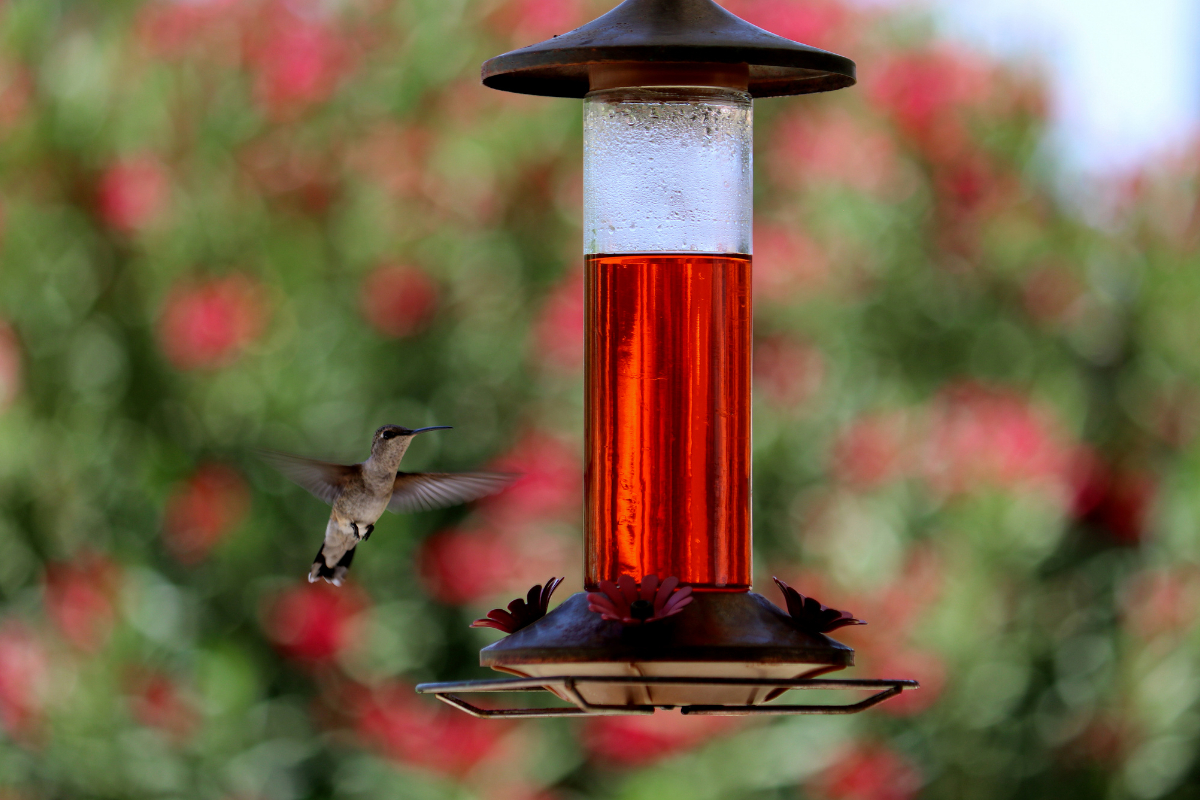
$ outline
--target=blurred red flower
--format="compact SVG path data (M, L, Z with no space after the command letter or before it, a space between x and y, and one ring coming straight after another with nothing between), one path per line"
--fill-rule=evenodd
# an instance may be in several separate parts
M1079 449L1064 437L1047 415L1035 408L1029 400L1012 391L967 382L955 385L944 391L932 410L924 463L927 478L938 489L951 493L967 491L981 484L1015 485L1019 484L1040 485L1062 492L1068 487Z
M817 290L829 277L829 261L816 243L793 227L769 224L758 224L754 230L754 242L753 287L757 302L788 302L797 295Z
M320 216L329 210L338 195L340 188L338 171L328 145L321 148L313 148L301 142L287 129L281 129L257 138L239 152L239 161L246 174L263 195L279 202L281 206L306 214Z
M108 167L100 176L97 189L97 211L102 221L113 229L126 233L136 232L147 227L161 217L168 203L170 192L170 181L165 167L152 155L139 155L122 160Z
M895 184L899 174L900 162L894 141L885 131L871 127L842 109L816 115L807 110L787 115L774 130L767 156L773 179L782 184L830 184L847 187L870 194L879 194Z
M1193 441L1200 426L1200 389L1186 381L1180 381L1177 385L1162 386L1151 402L1151 410L1152 426L1158 436L1168 447L1181 449L1190 445Z
M1048 263L1038 267L1025 276L1021 286L1023 305L1026 311L1037 323L1045 325L1057 325L1066 321L1079 309L1079 302L1086 290L1084 284L1066 264Z
M649 716L605 717L591 717L585 721L581 736L584 749L595 759L626 767L643 766L691 749L724 733L737 725L735 718L714 716L708 717L685 717L679 714L661 711Z
M899 411L863 415L853 421L838 437L833 446L832 463L834 474L841 480L858 488L872 488L902 476L910 466L907 415Z
M263 292L255 282L240 273L223 277L196 281L186 280L177 282L165 300L158 324L160 345L169 361L178 369L185 370L220 367L234 360L241 351L260 334L263 325L264 309Z
M492 531L447 530L438 533L423 542L418 556L419 572L427 592L441 602L449 604L462 604L499 594L506 583L514 565L513 554L500 536Z
M391 759L461 779L466 772L493 753L509 727L496 721L474 718L438 703L434 704L417 696L409 684L393 683L378 688L359 690L349 704L354 726L359 735Z
M813 787L818 795L829 800L908 800L916 796L922 781L920 773L915 765L884 745L866 745L845 750L830 766L813 781Z
M726 9L753 24L778 35L806 44L837 51L847 43L845 39L853 21L851 8L839 0L730 0L722 4Z
M902 572L891 581L873 593L867 606L873 620L877 619L880 624L875 630L884 630L888 636L896 638L905 636L919 626L926 611L936 603L941 596L946 582L947 567L944 559L934 544L927 543L910 546Z
M1150 474L1129 468L1109 465L1093 453L1077 458L1074 475L1074 496L1071 511L1076 519L1104 531L1118 544L1135 545L1143 540L1147 532L1148 519L1156 494L1156 482Z
M509 523L524 524L530 520L575 519L582 502L583 472L582 459L576 448L566 441L545 432L534 431L526 434L507 452L490 465L489 469L500 472L514 473L522 476L503 493L485 501L483 507L488 518L499 524Z
M518 46L525 46L570 31L586 21L581 0L507 0L490 18L491 27L499 35L508 39Z
M534 431L523 436L513 448L489 465L488 469L522 476L501 494L480 501L477 526L441 532L423 541L418 558L420 574L427 592L443 603L460 604L495 598L524 590L551 574L563 574L571 560L571 544L553 530L553 524L576 520L582 499L582 467L577 451L566 442L543 432Z
M435 314L439 299L438 285L424 272L418 268L384 263L371 271L363 281L360 296L362 311L369 324L383 335L398 338L414 334L424 328Z
M865 660L864 669L869 671L872 676L888 679L914 679L920 682L920 689L905 691L877 706L880 710L893 716L911 716L925 711L934 705L941 696L946 677L946 668L942 658L932 651L899 645L882 638L872 641L870 655Z
M367 602L363 596L349 587L336 587L321 583L298 585L288 589L275 598L269 605L265 615L265 628L269 637L286 657L302 662L317 664L335 660L350 645L356 632L359 615L367 608Z
M772 405L794 413L802 409L820 389L825 375L825 363L821 353L817 348L783 336L773 336L760 341L755 345L753 361L754 383L756 391L761 391Z
M1168 566L1139 571L1130 576L1122 590L1122 621L1125 628L1140 638L1151 639L1164 635L1176 636L1192 629L1200 615L1200 570L1193 566Z
M184 696L175 680L169 675L156 671L134 671L128 679L130 693L129 702L132 715L142 725L162 731L178 743L186 741L194 732L200 721L198 712Z
M546 574L561 573L569 562L569 548L562 537L534 526L497 531L493 529L453 530L439 532L423 542L417 559L422 583L429 594L441 602L449 604L466 604L495 598L519 591Z
M394 197L423 198L429 157L435 137L429 129L415 126L403 127L390 119L372 125L359 140L350 144L346 158L347 166L363 179L380 186Z
M253 5L242 0L204 0L200 3L189 0L151 0L138 9L135 30L139 43L150 53L163 58L179 59L188 56L196 56L226 64L235 64L239 58L241 30Z
M535 324L536 356L544 363L563 372L572 373L582 369L584 357L584 293L583 274L581 270L574 270L555 287L542 305Z
M44 647L31 630L16 621L0 622L0 724L14 737L28 736L33 733L48 698L49 658Z
M0 61L0 132L16 126L22 119L33 97L34 87L33 79L28 69L9 61Z
M164 535L167 546L180 562L191 565L202 561L213 547L242 522L249 508L250 499L248 490L242 477L234 470L224 465L210 463L202 465L188 478L175 486L167 502L164 523Z
M967 145L967 131L963 123L962 110L979 106L990 98L994 72L983 59L947 44L930 49L900 53L876 67L869 81L869 95L889 115L896 125L925 156L936 163L960 154Z
M47 568L44 581L44 595L47 614L64 637L77 648L90 653L99 650L109 639L115 620L115 597L120 577L118 565L101 554L85 554L72 561L50 564Z
M330 21L312 16L301 17L282 3L272 3L255 25L247 52L247 60L253 73L257 99L267 114L276 119L288 117L331 98L350 65L351 51L348 42Z
M21 390L23 369L21 351L15 331L4 321L0 319L0 412L9 407L14 401Z

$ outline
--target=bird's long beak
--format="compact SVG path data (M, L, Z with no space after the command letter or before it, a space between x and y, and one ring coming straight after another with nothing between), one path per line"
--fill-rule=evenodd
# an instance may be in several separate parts
M418 429L412 431L412 436L423 432L435 430L447 429L451 429L453 426L431 426Z

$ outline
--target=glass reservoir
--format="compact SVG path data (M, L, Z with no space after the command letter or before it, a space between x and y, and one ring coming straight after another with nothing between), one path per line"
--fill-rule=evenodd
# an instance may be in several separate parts
M663 86L609 89L588 93L584 107L584 204L586 319L586 586L621 576L673 575L698 590L747 591L751 583L750 457L752 153L752 102L749 94L735 89Z

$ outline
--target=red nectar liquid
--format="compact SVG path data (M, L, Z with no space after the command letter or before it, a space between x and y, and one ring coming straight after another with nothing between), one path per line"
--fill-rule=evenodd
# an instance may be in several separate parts
M674 576L698 589L745 591L751 584L750 482L751 468L751 257L739 255L653 254L587 257L585 263L586 305L586 586L593 590L599 581L626 574L638 579L647 575Z

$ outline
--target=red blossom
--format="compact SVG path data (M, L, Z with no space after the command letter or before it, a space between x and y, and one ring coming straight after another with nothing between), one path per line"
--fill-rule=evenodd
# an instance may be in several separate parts
M1066 264L1046 263L1031 271L1022 281L1021 290L1024 308L1034 321L1043 325L1056 325L1067 321L1079 307L1079 302L1085 291L1085 285Z
M778 408L795 412L803 408L819 390L823 382L825 373L825 363L819 349L782 336L776 336L758 342L754 351L753 365L755 389L762 392L771 403Z
M1123 627L1137 637L1148 640L1161 636L1178 636L1192 629L1200 615L1200 570L1192 566L1169 566L1135 572L1127 581L1122 592Z
M191 737L200 721L198 711L185 697L175 680L169 675L155 671L135 671L129 678L130 695L129 700L130 710L134 718L142 725L162 731L181 744Z
M4 321L0 319L0 411L5 410L13 403L21 390L23 372L21 351L15 331Z
M439 601L450 604L463 604L497 593L513 557L502 537L491 531L447 530L436 534L423 542L418 557L419 572L426 590Z
M435 599L448 604L468 604L518 591L541 575L560 571L571 561L566 544L561 537L538 526L446 530L438 533L423 542L417 559L420 575L425 588Z
M722 4L730 12L759 27L794 41L840 52L848 43L844 38L852 32L854 20L850 6L840 0L731 0Z
M285 129L263 136L245 147L239 154L239 163L258 190L284 207L301 213L319 217L329 210L340 190L338 171L327 147L319 149L309 147L301 143Z
M242 522L249 508L249 492L240 474L224 465L210 463L201 465L190 477L175 486L167 503L164 524L164 534L167 546L180 562L191 565L202 561L212 549Z
M349 43L330 21L313 17L300 17L282 4L272 4L256 26L246 57L254 77L255 94L260 104L270 117L277 119L290 117L312 106L326 101L333 95L350 66L351 54Z
M582 732L583 746L593 758L621 766L634 767L647 765L672 755L689 750L737 726L736 718L715 716L709 717L695 717L666 712L659 712L649 716L633 716L593 717L586 720Z
M34 81L28 69L8 61L0 61L0 133L19 124L24 117L33 97L34 89Z
M916 796L922 782L920 771L909 761L885 746L879 745L867 745L845 750L812 784L818 796L827 800L910 800Z
M620 622L625 625L639 625L656 622L678 614L693 601L691 586L678 587L679 579L673 576L665 578L660 587L657 575L650 575L637 582L630 575L620 575L616 584L603 579L598 584L600 591L587 593L589 611L600 614L602 619Z
M1078 458L1074 479L1074 498L1071 511L1076 519L1105 533L1118 544L1133 545L1140 543L1147 533L1148 519L1156 494L1156 482L1150 474L1125 467L1118 467L1104 463L1100 458L1093 455Z
M240 273L223 277L201 280L184 280L177 283L167 296L159 319L158 330L160 345L169 361L180 370L211 369L226 365L237 357L261 332L264 320L262 289L253 281Z
M507 37L518 46L528 45L574 29L586 21L583 5L579 0L507 0L491 18L492 27L499 35Z
M954 157L967 146L967 132L963 122L963 110L976 107L987 101L991 93L993 79L992 71L982 59L947 45L931 49L902 53L877 66L870 81L869 94L891 117L896 125L925 156L936 163Z
M106 557L90 553L72 561L52 564L47 567L44 584L46 612L62 635L74 646L89 653L97 651L107 643L115 621L115 596L119 581L119 571L117 565Z
M537 358L549 366L565 373L572 373L582 369L584 354L584 288L582 271L574 270L552 290L542 307L535 322L534 340Z
M911 716L925 712L939 700L946 681L946 668L943 659L935 652L911 646L894 645L885 638L872 642L871 652L864 661L863 667L870 670L872 675L889 679L915 679L921 684L918 691L905 691L881 704L879 708L885 713L898 717Z
M242 25L246 24L251 5L243 0L205 0L199 3L186 0L151 0L138 9L135 25L136 38L148 53L162 58L177 59L192 56L227 64L235 64L239 58Z
M162 163L150 155L139 155L122 160L108 167L100 176L97 191L97 211L102 221L110 227L124 233L132 233L147 228L163 215L169 199L170 189L169 177Z
M880 622L879 630L885 635L894 638L905 636L919 625L923 616L941 597L946 583L947 567L945 560L933 544L910 546L902 572L892 580L873 593L868 604L873 618Z
M394 683L370 690L364 689L351 693L347 704L358 735L390 759L458 778L495 752L508 727L494 720L477 719L442 705L419 698L407 684Z
M9 734L15 737L23 737L32 734L40 720L50 687L48 681L49 659L44 647L31 630L18 622L6 621L0 625L0 723Z
M363 137L349 146L345 162L359 177L381 187L394 197L424 198L427 165L435 137L429 129L415 126L403 127L391 120L376 123L366 131Z
M830 276L829 260L815 242L793 226L761 224L754 228L754 251L753 287L756 296L771 302L783 302L818 291Z
M576 447L564 440L544 432L533 431L525 435L506 453L489 466L490 470L522 475L505 493L484 502L483 508L488 518L500 526L525 525L530 520L570 520L575 517L582 499L582 460Z
M265 626L267 634L286 657L302 662L316 664L330 662L342 654L353 641L359 616L366 609L366 602L360 595L344 587L339 589L327 584L300 584L285 591L270 604L265 617Z
M471 623L471 627L491 627L510 635L546 616L549 602L554 591L564 578L552 578L543 585L535 585L529 591L526 598L518 598L510 602L506 610L494 609L487 614L486 618L477 619Z
M1150 414L1156 434L1168 447L1180 449L1187 447L1194 439L1200 423L1200 390L1186 381L1177 385L1163 387L1152 400Z
M834 444L832 454L834 474L841 480L858 488L872 488L902 476L910 465L908 461L907 418L901 411L865 415L855 420L839 435Z
M900 176L901 162L893 139L886 131L866 125L861 119L843 111L832 111L815 116L808 110L785 117L774 131L767 157L773 180L782 185L827 185L842 186L873 195L882 194L895 185Z
M418 268L391 264L385 264L376 268L366 276L362 284L360 302L364 316L370 325L383 335L396 338L412 335L426 327L436 312L439 298L438 286L427 274Z
M950 493L968 491L979 485L1041 485L1065 491L1075 463L1077 448L1061 433L1051 419L1016 392L964 382L942 393L932 412L924 466L927 479L939 490Z
M1065 752L1065 756L1086 759L1102 766L1123 762L1134 748L1141 738L1135 731L1136 725L1129 717L1113 710L1098 709L1084 730L1069 746Z

